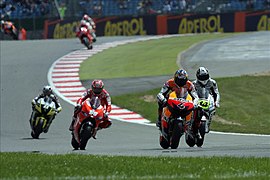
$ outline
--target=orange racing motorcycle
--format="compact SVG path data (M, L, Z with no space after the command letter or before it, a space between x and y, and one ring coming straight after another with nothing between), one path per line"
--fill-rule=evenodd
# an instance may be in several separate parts
M72 137L71 143L74 149L77 150L80 148L80 150L85 150L88 141L92 136L94 139L98 129L100 129L99 124L102 123L104 116L104 109L100 102L99 98L97 96L96 98L90 101L88 100L84 101L84 102L81 107L80 111L77 116L77 118L73 126Z
M193 102L188 101L182 98L169 98L166 105L163 109L161 121L160 146L165 149L167 149L171 146L171 149L176 149L178 148L181 136L184 134L185 130L185 120L186 116L192 112L194 108Z

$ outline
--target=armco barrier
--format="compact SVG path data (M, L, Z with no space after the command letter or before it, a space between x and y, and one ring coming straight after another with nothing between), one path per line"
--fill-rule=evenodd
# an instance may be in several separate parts
M176 34L195 33L224 32L240 32L251 31L270 30L270 11L250 12L240 12L221 14L203 14L197 15L193 14L175 15L154 15L134 17L130 16L124 17L106 17L93 19L98 27L96 32L97 36L113 36L152 35ZM80 20L68 19L67 20L45 21L44 38L74 38L76 28Z

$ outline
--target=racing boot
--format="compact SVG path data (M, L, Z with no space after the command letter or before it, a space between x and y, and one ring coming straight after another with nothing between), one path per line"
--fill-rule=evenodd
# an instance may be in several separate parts
M75 129L73 128L76 118L74 117L72 117L72 121L69 128L69 131L73 131Z
M93 38L93 42L96 42L96 35L93 31L91 34Z
M192 127L192 122L189 120L190 121L186 121L185 128L186 134L191 137L194 138L193 136Z
M161 115L158 115L158 118L156 122L156 127L158 127L160 131L161 129Z

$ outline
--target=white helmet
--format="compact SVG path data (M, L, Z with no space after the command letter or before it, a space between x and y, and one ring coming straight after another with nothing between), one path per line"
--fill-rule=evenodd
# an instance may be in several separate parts
M196 73L197 80L201 83L201 84L206 85L209 80L209 78L210 78L208 69L204 67L199 67L199 68Z

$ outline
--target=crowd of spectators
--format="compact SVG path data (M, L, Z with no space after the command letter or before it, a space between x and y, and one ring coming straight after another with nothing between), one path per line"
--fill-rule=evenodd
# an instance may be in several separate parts
M1 19L18 18L37 17L45 16L49 14L51 9L52 3L51 1L47 0L1 0L0 3L0 13Z
M103 15L104 1L102 0L81 0L80 2L79 0L79 5L81 8L81 13L82 11L81 15L84 15L82 14L86 13L90 15L100 16Z
M75 13L75 16L80 16L84 13L94 16L123 15L137 15L161 13L166 14L179 14L187 12L200 12L200 7L203 12L210 13L215 12L217 13L222 12L226 12L235 11L270 9L270 0L218 0L220 1L212 0L143 0L84 0L74 1L74 3L70 0L57 0L59 5L58 11L63 18L68 10L73 8L73 13ZM0 0L0 13L1 19L39 17L47 17L51 14L54 7L54 0ZM79 6L75 10L73 6L75 2ZM72 6L72 8L68 8L68 6Z

